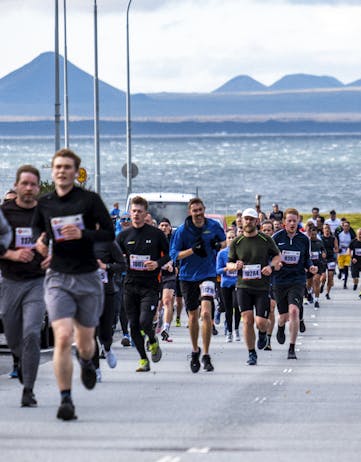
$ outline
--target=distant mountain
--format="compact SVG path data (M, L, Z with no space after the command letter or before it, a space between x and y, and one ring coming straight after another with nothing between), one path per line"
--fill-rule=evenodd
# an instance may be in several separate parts
M333 77L322 77L300 74L286 76L268 88L246 75L235 77L211 93L171 93L135 94L131 95L131 114L133 119L158 119L175 122L186 119L196 120L217 118L220 120L241 117L247 120L247 117L300 118L316 116L352 115L361 113L361 91L358 87L361 81L357 81L347 87ZM0 114L2 119L20 117L25 119L42 118L54 119L54 52L45 52L29 63L0 79ZM71 118L93 118L93 77L68 61L69 113ZM107 83L99 81L100 118L125 118L125 93ZM60 72L61 112L63 115L63 58L60 56Z
M217 89L213 91L213 93L232 92L238 92L259 91L263 91L267 89L267 87L261 83L247 75L240 75L228 81Z
M306 74L291 74L283 77L277 81L268 88L271 90L299 90L312 89L335 88L339 88L344 87L344 84L335 78L328 76L318 76Z
M0 107L2 115L39 116L53 116L54 112L55 77L53 52L46 52L41 54L29 63L0 79ZM89 116L93 115L93 77L68 61L68 86L69 108L69 114ZM125 93L99 80L100 113L104 115L113 114L119 116L125 112ZM63 57L60 56L60 82L61 104L63 104Z
M360 79L358 80L357 80L348 84L347 83L347 87L361 87L361 79Z

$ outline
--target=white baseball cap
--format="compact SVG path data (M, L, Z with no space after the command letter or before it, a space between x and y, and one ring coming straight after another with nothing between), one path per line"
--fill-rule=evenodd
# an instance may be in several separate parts
M251 208L248 208L244 210L242 215L243 217L247 217L258 218L258 214L255 209Z

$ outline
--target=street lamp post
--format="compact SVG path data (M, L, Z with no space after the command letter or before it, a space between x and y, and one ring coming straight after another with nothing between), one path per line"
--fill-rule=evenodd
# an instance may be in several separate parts
M97 4L96 0L94 0L94 67L94 131L94 139L95 161L95 191L100 194L101 187L100 182L100 163L99 140L99 95L98 72L98 50L97 27Z
M58 151L60 148L60 99L59 76L59 15L58 0L55 0L55 47L54 45L55 51L55 120L54 118L55 124L55 151Z
M64 0L63 3L64 28L64 133L65 147L69 147L69 120L68 99L68 68L67 63L68 65L67 58L67 23L66 4L66 0Z
M129 11L132 1L133 0L129 0L126 13L126 47L127 81L126 104L126 132L127 154L127 197L132 191L132 170L131 172L132 164L131 139L131 112L130 89L130 71L129 48Z

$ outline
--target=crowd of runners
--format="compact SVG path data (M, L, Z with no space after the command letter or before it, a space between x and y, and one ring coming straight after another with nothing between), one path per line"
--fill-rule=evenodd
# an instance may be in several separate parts
M45 315L49 318L54 336L53 366L60 397L57 417L62 420L77 419L72 396L73 350L80 366L82 383L89 391L102 381L100 359L104 358L111 369L117 367L117 357L112 345L115 332L119 324L122 334L121 345L136 349L139 356L136 372L148 372L162 357L162 342L172 343L171 326L181 327L183 309L190 337L190 370L196 374L201 368L208 373L214 370L210 349L212 336L216 335L221 313L225 312L224 331L226 343L241 341L240 325L244 344L248 352L247 365L256 366L259 350L272 351L273 331L279 344L287 344L287 360L297 360L295 347L298 333L307 331L303 316L303 305L313 303L315 309L320 308L320 293L330 300L335 274L343 281L343 287L357 291L361 266L361 229L353 230L346 218L338 219L333 209L325 220L317 207L313 208L311 217L306 223L295 208L279 209L278 204L273 204L271 213L265 214L258 206L237 211L234 222L225 231L216 220L205 217L206 206L198 196L188 202L188 215L183 224L174 231L168 217L163 217L158 224L149 213L147 201L141 195L131 199L130 210L122 212L117 202L109 213L99 195L75 184L81 160L72 150L62 149L53 155L51 167L55 190L39 197L40 173L33 165L22 165L16 172L14 187L4 198L0 214L1 317L6 339L15 361L9 377L18 379L22 385L21 407L37 407L37 400L34 391L40 358L40 337Z

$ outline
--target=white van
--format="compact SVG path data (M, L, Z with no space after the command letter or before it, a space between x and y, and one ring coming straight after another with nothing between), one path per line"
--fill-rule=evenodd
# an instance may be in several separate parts
M188 214L188 203L191 198L195 197L195 194L160 192L145 193L133 193L128 196L126 206L126 210L130 210L130 202L133 197L138 196L145 198L148 202L148 210L158 223L164 217L169 219L174 229L183 223Z

